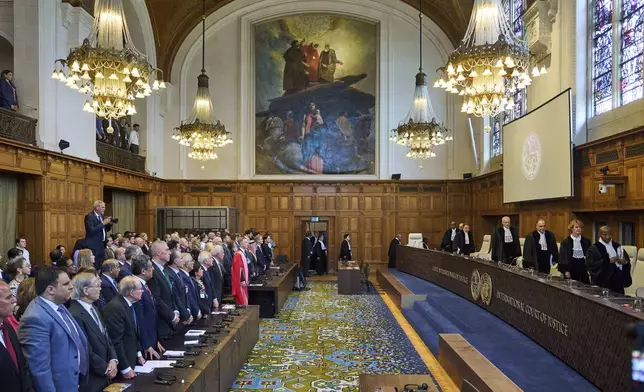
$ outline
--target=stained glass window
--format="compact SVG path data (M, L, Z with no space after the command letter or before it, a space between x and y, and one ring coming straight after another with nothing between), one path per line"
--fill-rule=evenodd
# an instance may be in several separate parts
M643 28L644 4L644 0L622 0L621 19L621 29L620 33L621 37L620 50L621 54L620 65L620 79L621 101L622 105L627 104L635 100L642 98L643 94L642 71L642 62L643 58L642 54L644 38Z
M502 151L501 128L501 122L498 115L492 119L491 141L492 147L492 152L491 156L494 157L500 155Z
M513 31L519 37L524 38L524 26L522 18L523 14L525 11L525 0L503 0L502 3L503 10L507 17ZM527 95L525 89L519 90L517 89L513 96L515 106L513 110L505 112L503 116L503 124L507 124L509 122L519 118L525 114L527 107Z
M594 114L597 115L612 109L613 86L612 81L612 75L613 47L612 36L613 0L593 0L592 54L592 82Z

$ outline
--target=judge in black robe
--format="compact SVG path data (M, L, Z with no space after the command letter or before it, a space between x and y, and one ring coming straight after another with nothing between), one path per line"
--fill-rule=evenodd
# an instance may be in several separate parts
M502 218L502 227L495 230L492 234L491 246L492 250L492 260L514 265L516 264L516 260L521 254L519 239L516 229L510 225L510 218L506 216Z
M456 253L461 254L468 256L475 251L475 244L472 233L468 224L465 224L462 231L458 231L453 242L452 247Z
M340 259L343 260L352 260L352 257L351 246L349 242L350 241L350 237L348 233L344 235L344 239L341 245L340 254Z
M570 279L590 284L590 279L587 271L585 258L588 251L592 244L589 239L581 235L583 225L581 221L573 219L568 226L569 232L572 234L565 239L560 243L558 270L563 274L566 279Z
M444 251L451 252L453 251L452 246L454 240L457 232L459 231L456 225L456 222L451 222L450 224L450 228L445 232L441 243L440 250Z
M544 220L539 220L536 227L537 229L530 233L525 239L523 254L523 268L533 268L543 273L549 274L552 266L558 263L559 255L555 237L553 233L545 229L546 225ZM545 242L545 247L542 243L542 235Z
M392 240L389 246L388 253L388 268L396 268L396 251L397 245L401 244L401 238L402 238L401 234L397 234L395 238L393 239Z
M324 242L324 236L325 235L321 234L318 239L314 247L314 253L316 257L316 269L318 275L323 275L327 273L327 252L326 245Z
M313 244L310 239L310 232L308 232L302 241L301 265L302 271L305 277L309 277L309 269L313 252Z
M598 286L606 288L616 293L624 295L624 287L629 287L632 283L630 261L628 254L623 249L620 244L612 241L610 228L606 226L602 226L599 230L600 240L590 247L586 256L586 266L592 278L592 282Z

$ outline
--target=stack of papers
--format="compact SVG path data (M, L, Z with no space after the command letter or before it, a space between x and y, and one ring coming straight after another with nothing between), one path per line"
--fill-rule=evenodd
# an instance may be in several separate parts
M150 373L155 369L160 368L172 368L176 361L170 360L151 360L146 362L141 366L136 366L134 370L137 373L145 374Z
M232 304L225 304L227 305L223 305L222 308L224 310L235 310L236 308L236 306Z
M204 335L206 331L204 330L190 330L186 332L185 337L198 337Z
M214 311L212 312L211 313L211 314L216 315L225 315L229 313L225 311Z
M188 340L184 342L185 347L186 346L190 345L194 345L199 344L199 340Z
M166 350L163 354L168 357L184 357L184 355L185 351Z

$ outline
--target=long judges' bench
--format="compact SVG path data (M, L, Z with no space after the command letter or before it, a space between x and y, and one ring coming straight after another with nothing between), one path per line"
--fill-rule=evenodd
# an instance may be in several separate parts
M487 310L519 330L558 357L605 392L630 390L631 352L633 343L626 333L627 326L632 323L644 321L644 314L629 309L635 301L631 298L611 295L603 299L602 289L540 274L533 271L521 270L487 261L459 256L433 250L426 250L404 246L397 246L397 266L399 270L436 284L461 296Z
M275 269L269 269L266 273L265 277L260 284L252 283L249 286L249 305L259 305L260 309L259 314L261 318L273 318L281 309L284 304L289 293L292 291L295 284L297 269L297 263L293 262L279 265L279 270Z
M171 392L216 392L229 390L237 378L239 372L259 337L259 308L255 306L249 306L245 309L238 309L239 315L233 316L231 321L224 324L225 328L218 334L208 335L207 339L217 339L216 343L203 343L207 346L197 348L185 347L183 341L198 338L186 338L181 335L162 343L167 350L199 350L199 354L194 356L184 356L185 361L194 361L194 366L187 368L155 369L151 374L138 374L128 391L136 392L156 392L160 391ZM223 320L221 315L211 315L208 320L200 320L193 329L213 330L213 327ZM170 386L154 384L159 374L167 375L176 377L176 381Z

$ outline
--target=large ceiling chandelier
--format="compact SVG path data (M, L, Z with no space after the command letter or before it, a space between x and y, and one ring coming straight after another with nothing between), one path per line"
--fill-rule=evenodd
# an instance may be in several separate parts
M422 2L421 0L419 17L420 23L420 61L419 72L415 77L415 86L413 103L407 115L399 124L397 128L391 131L390 140L398 144L410 148L405 157L413 159L424 159L435 157L434 147L443 144L447 141L452 140L451 131L446 128L442 123L439 123L430 101L427 84L427 75L423 72L422 63L422 39L423 35L422 22L423 15L422 10Z
M95 0L95 17L93 27L81 46L71 49L67 59L56 60L52 79L57 79L72 89L91 97L84 104L83 110L109 120L115 119L136 113L134 98L144 98L150 96L152 91L165 88L161 71L150 64L147 57L136 49L130 36L124 13L122 0ZM106 132L112 133L113 129L110 124ZM150 80L154 80L151 87Z
M442 76L434 83L434 87L442 88L451 93L461 95L464 99L461 112L481 117L488 116L495 116L514 107L513 93L530 85L532 80L528 72L530 60L530 54L527 43L514 34L503 12L501 0L475 0L468 28L463 39L455 51L450 54L447 66L441 69ZM533 72L534 77L545 72L545 66L540 73L537 67Z
M203 1L202 32L203 37L202 48L202 68L201 73L198 77L198 88L193 106L192 115L186 121L182 121L180 126L174 129L173 139L177 141L182 145L191 147L191 151L188 155L190 158L202 161L217 159L216 148L222 147L233 142L225 127L220 121L215 119L213 107L209 90L209 79L205 72L205 31L206 9L205 0Z

